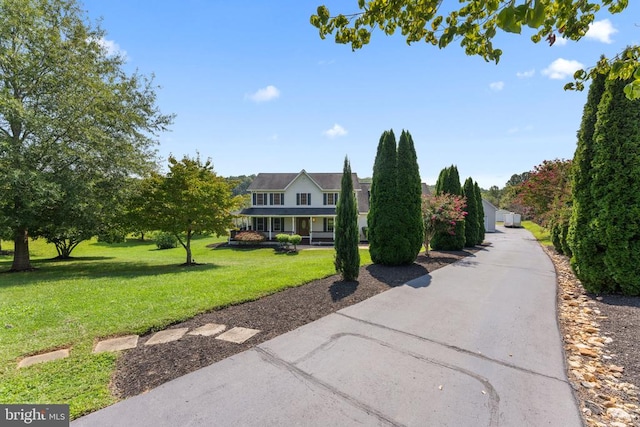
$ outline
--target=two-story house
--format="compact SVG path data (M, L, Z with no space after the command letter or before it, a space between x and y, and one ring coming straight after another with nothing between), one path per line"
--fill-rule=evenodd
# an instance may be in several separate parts
M248 188L251 195L251 207L243 209L239 214L246 218L249 229L263 232L269 240L275 240L275 236L281 233L301 235L304 243L333 242L335 235L334 223L336 215L336 208L341 186L342 173L309 173L303 170L298 173L259 173ZM360 182L355 172L352 176L354 190L358 206L358 225L361 239L365 239L362 228L366 226L369 207L370 183Z

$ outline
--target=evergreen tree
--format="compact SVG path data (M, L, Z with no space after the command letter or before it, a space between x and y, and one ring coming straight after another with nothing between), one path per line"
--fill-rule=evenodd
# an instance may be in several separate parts
M476 198L477 206L477 210L478 232L477 237L476 244L481 244L484 242L485 234L485 214L482 201L482 197L480 187L476 181L474 184L474 190Z
M397 264L409 264L414 262L422 246L424 231L424 226L421 211L422 187L418 163L413 141L409 131L403 131L399 140L397 156L397 192L398 196L397 207L397 231L398 247L400 251L397 255Z
M577 135L577 146L572 164L572 179L573 205L568 234L568 242L573 255L571 263L576 274L588 291L593 292L599 292L612 289L613 285L605 267L604 260L605 247L597 238L595 233L597 210L592 192L593 171L592 164L594 153L594 135L597 119L598 107L605 89L606 75L598 74L594 79L589 89L587 100L583 110L581 125Z
M465 221L458 221L453 232L440 232L436 234L432 240L431 246L435 250L462 250L465 243ZM446 170L441 171L439 178L436 184L436 194L440 194L445 193L455 195L462 195L462 189L460 183L459 174L456 166L452 165Z
M369 249L372 261L377 264L396 265L396 254L400 252L395 234L397 233L397 222L398 218L396 210L398 198L397 193L397 156L395 133L391 130L383 133L380 139L374 164L371 189L370 208L368 216L368 233Z
M464 247L472 247L477 244L478 236L478 212L477 201L473 179L470 177L466 179L463 188L463 194L466 199L466 209L467 215L465 219L465 240Z
M624 87L632 80L606 80L605 90L598 108L597 122L595 127L592 165L593 169L591 186L594 204L596 209L595 221L596 241L605 246L604 263L610 276L616 284L616 290L628 295L640 295L640 106L640 102L630 100L625 96Z
M337 272L341 274L344 280L351 281L357 279L359 273L360 259L358 244L359 240L358 223L358 210L353 185L351 168L348 158L345 157L340 193L336 209L335 238L335 247L336 251L335 260L335 267Z

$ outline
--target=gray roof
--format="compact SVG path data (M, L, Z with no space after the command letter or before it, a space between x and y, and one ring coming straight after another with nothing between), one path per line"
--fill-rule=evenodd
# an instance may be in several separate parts
M333 190L340 191L341 185L342 173L309 173L304 170L298 173L259 173L247 189L250 191L284 190L301 174L305 174L317 184L321 190L326 191ZM353 173L352 178L355 190L359 190L360 186L357 174Z
M256 216L335 216L336 212L335 207L320 208L304 207L271 207L267 208L245 208L240 213L241 215Z

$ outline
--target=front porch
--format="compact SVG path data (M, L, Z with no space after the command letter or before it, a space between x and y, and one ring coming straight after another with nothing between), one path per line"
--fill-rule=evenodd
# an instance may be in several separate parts
M296 234L301 236L302 240L301 244L310 245L332 245L335 240L334 221L336 220L334 215L328 216L292 216L288 217L276 216L243 216L239 218L237 224L239 230L231 232L230 241L234 241L234 238L237 233L246 230L257 231L264 235L267 242L276 242L276 236L279 234Z

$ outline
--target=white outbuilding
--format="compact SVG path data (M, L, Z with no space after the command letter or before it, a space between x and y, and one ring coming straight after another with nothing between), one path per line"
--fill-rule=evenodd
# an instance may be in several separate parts
M482 198L482 204L484 212L484 222L485 232L496 232L496 214L497 208L492 204L486 200Z

